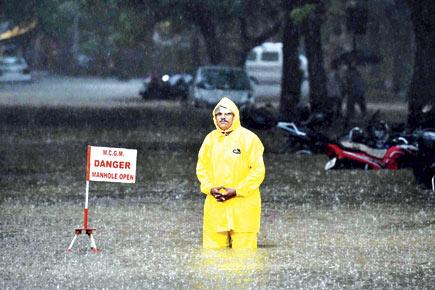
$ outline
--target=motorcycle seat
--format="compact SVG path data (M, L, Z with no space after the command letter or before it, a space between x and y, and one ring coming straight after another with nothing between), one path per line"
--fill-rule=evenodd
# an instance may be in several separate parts
M339 142L342 147L348 149L355 151L361 151L371 156L376 158L381 159L383 158L387 151L387 149L379 149L370 147L362 143L360 143L349 141L344 140Z

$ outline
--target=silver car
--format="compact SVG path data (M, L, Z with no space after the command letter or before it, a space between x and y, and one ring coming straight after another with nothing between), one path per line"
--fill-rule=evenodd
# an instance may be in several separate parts
M254 101L253 91L250 80L245 70L239 67L221 66L202 66L197 69L192 86L191 85L189 96L191 101L194 106L214 106L223 96L227 97L240 106L249 103L253 103Z

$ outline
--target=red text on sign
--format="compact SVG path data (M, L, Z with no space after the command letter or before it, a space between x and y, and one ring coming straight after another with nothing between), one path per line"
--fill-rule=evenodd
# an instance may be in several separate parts
M97 172L92 172L92 177L100 178L113 179L118 179L118 174L116 173Z
M112 168L127 169L131 169L130 167L131 163L130 162L118 161L100 160L95 160L94 162L94 166L97 167Z
M119 177L119 179L124 180L134 180L134 176L130 174L120 174Z
M124 156L124 152L121 150L110 150L104 149L103 151L103 155L110 156Z
M135 179L134 175L128 174L109 173L105 172L100 172L96 171L98 172L92 172L92 177L97 178L109 179L116 180L124 180L131 181Z

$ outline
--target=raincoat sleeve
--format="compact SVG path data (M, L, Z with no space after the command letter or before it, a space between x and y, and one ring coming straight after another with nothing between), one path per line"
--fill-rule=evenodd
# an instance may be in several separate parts
M247 196L251 193L257 191L264 179L265 175L265 168L263 158L263 154L264 148L260 140L256 137L253 141L249 149L248 157L248 161L249 173L239 184L236 188L237 195L242 197Z
M211 171L211 149L210 134L205 139L199 151L198 156L198 160L196 170L197 177L200 182L200 190L205 194L210 194L210 191L213 186L210 180L211 180L209 175Z

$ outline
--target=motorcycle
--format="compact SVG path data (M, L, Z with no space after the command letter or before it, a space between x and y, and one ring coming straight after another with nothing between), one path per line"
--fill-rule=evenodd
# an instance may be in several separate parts
M368 125L366 130L363 130L358 127L352 128L349 133L339 139L336 145L332 143L327 144L326 154L330 159L325 169L357 168L378 170L383 169L397 170L403 168L411 168L417 154L418 150L413 137L404 131L392 133L388 125L383 120L376 120L372 118Z
M325 170L336 169L363 169L367 170L371 169L375 170L384 169L395 170L405 168L411 168L419 149L414 144L408 144L407 141L402 144L394 145L386 149L373 148L361 143L349 141L339 141L341 142L327 144L325 153L330 159L325 166Z
M361 134L362 130L358 128L353 128L347 135L347 137L336 140L332 140L320 133L307 129L301 129L295 123L283 122L278 122L277 127L285 131L289 135L289 140L284 148L297 144L306 151L310 152L327 154L329 160L325 166L325 170L336 169L363 169L367 170L372 169L376 170L383 169L387 169L394 170L404 168L410 168L418 151L417 147L409 142L406 136L394 136L391 140L385 141L385 148L379 148L371 147L359 141L362 141Z
M324 144L328 142L329 138L321 133L321 130L328 121L329 117L326 113L320 112L310 112L308 108L299 106L297 115L294 122L277 122L276 124L277 128L282 129L287 135L287 142L279 149L279 153L291 152L292 153L302 154L323 153L324 149Z
M186 100L188 96L189 85L192 81L192 76L189 74L175 74L171 76L167 74L163 75L150 74L144 81L142 87L139 92L139 95L145 100L153 99L180 100Z
M281 150L281 154L291 148L298 152L305 151L326 154L330 159L325 165L325 170L338 169L369 169L378 170L382 169L395 170L405 168L411 168L416 182L424 187L435 191L435 128L426 129L435 123L425 120L434 120L433 106L424 106L422 117L426 122L422 122L420 127L410 132L406 130L404 124L398 124L391 130L385 122L376 120L376 111L365 131L357 127L351 129L348 133L337 140L333 140L312 129L312 124L307 124L303 127L299 126L294 122L278 122L277 127L285 131L289 139Z
M324 153L325 145L329 142L329 138L318 132L310 128L310 123L308 126L300 127L294 122L277 122L277 128L282 129L287 135L287 140L285 144L279 149L279 153L283 153L288 152L301 154Z

